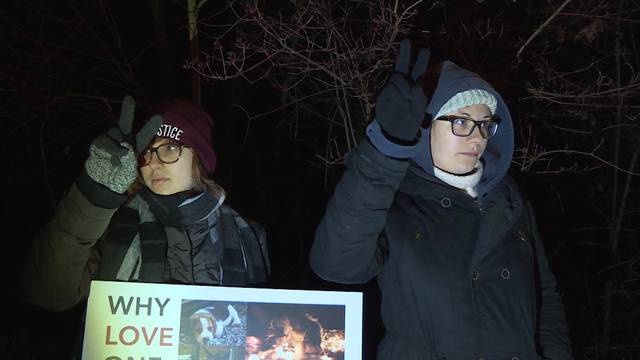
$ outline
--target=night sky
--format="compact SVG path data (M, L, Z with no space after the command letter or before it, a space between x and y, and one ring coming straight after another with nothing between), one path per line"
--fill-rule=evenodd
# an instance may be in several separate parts
M116 123L122 97L130 93L136 98L140 118L156 102L169 98L199 99L215 120L214 143L219 161L214 177L228 192L228 203L243 215L266 226L273 273L267 287L365 291L365 358L372 358L383 331L377 308L379 298L375 283L358 286L331 284L318 279L309 268L307 258L314 232L343 167L343 158L372 117L368 107L389 73L398 39L410 36L415 46L431 47L433 61L449 59L485 77L505 98L516 123L516 151L511 173L531 201L567 313L576 359L640 359L640 235L639 166L640 53L636 36L640 22L640 4L637 0L603 1L467 0L425 1L411 8L412 1L400 1L398 9L416 10L396 27L384 22L378 1L299 2L297 10L289 1L263 1L254 9L249 1L235 1L231 9L224 1L208 1L200 8L197 48L189 45L186 0L160 1L9 0L0 5L0 68L1 168L3 183L1 259L5 291L1 291L3 328L0 332L0 359L70 358L83 307L57 314L36 309L21 301L18 284L21 264L35 233L50 219L60 198L80 174L92 139ZM353 42L337 43L334 55L324 47L328 32L323 14L330 14L336 31ZM296 17L312 19L304 36L285 24ZM265 25L254 21L255 10L264 15ZM335 102L335 84L340 83L340 107ZM359 54L343 64L338 55ZM308 63L291 55L289 50L305 55ZM310 42L319 47L316 52L305 52ZM278 44L268 33L288 39Z

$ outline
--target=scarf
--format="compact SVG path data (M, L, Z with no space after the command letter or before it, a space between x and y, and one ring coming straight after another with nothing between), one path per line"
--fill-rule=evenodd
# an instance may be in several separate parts
M204 222L203 226L207 226L211 229L201 250L207 262L223 263L211 274L221 285L244 286L250 283L264 282L269 271L268 257L263 229L258 225L250 225L231 208L222 206L225 197L219 199L207 192L194 195L191 191L170 195L156 195L144 187L127 205L119 209L114 216L107 231L100 243L102 257L100 267L93 278L105 280L137 280L147 282L166 282L166 272L168 233L174 233L194 224Z
M196 223L205 219L209 216L221 205L224 200L224 196L218 199L208 192L205 191L194 196L193 192L187 191L178 193L171 195L158 195L150 191L148 188L144 187L139 192L140 196L146 201L151 211L160 223L166 226L179 227Z
M474 198L478 197L477 196L477 192L475 191L475 187L479 182L482 176L483 172L483 165L481 161L478 161L474 171L470 174L466 175L458 175L446 172L434 166L434 175L444 182L450 185L459 189L465 190L468 194Z

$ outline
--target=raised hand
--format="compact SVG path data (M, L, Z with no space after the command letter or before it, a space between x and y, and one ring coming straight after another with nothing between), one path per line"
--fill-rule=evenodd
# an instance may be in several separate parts
M407 141L411 141L417 138L419 129L422 123L428 100L419 83L420 77L424 74L429 58L429 51L421 48L409 77L409 70L411 54L411 43L407 38L401 41L395 65L395 70L376 99L375 113L377 121L385 133L395 138Z
M134 140L132 131L135 109L135 103L132 97L128 95L123 99L118 127L110 128L106 133L99 136L93 141L90 147L90 154L85 163L86 172L93 180L120 194L124 193L137 176L137 155L144 150L162 124L162 117L158 115L153 116L136 135Z

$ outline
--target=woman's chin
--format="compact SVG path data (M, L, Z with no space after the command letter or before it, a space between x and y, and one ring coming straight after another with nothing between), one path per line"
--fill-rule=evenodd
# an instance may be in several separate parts
M147 186L151 192L152 192L157 195L171 195L176 193L179 191L175 191L169 184L165 182L166 183L151 184L147 184Z
M156 190L152 188L149 189L155 194L158 195L171 195L174 193L169 191L163 190Z
M475 164L463 164L465 165L460 165L444 168L439 168L442 170L451 174L459 176L468 175L474 172L476 168L475 169Z

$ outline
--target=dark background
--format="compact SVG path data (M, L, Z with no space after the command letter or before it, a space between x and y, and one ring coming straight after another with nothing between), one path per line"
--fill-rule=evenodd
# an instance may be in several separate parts
M245 216L262 223L267 228L273 274L268 286L278 288L365 291L364 342L365 358L372 358L383 331L377 311L379 298L376 285L346 286L321 281L308 269L307 256L315 230L342 169L341 161L328 165L318 160L318 154L326 154L328 132L339 142L341 131L301 110L293 116L290 107L280 110L282 95L275 78L286 75L286 69L269 73L260 82L237 78L223 81L195 75L186 65L191 57L186 26L186 1L27 1L5 1L0 8L0 87L1 149L0 167L3 183L0 271L5 275L1 299L0 359L70 358L78 335L82 306L59 314L36 309L20 300L19 285L20 266L36 231L54 214L56 204L80 173L92 139L115 124L122 97L129 92L138 100L140 114L154 102L170 97L193 99L193 80L198 77L203 107L215 118L214 143L220 161L214 177L228 192L228 203ZM411 36L416 44L430 46L436 59L450 58L484 76L506 99L515 118L517 150L511 173L531 199L567 312L576 359L640 359L640 297L637 170L638 158L638 71L640 64L635 33L640 22L640 5L635 1L604 2L588 1L570 3L553 22L540 27L565 1L458 1L423 1L406 32L397 36ZM235 19L224 1L209 1L200 9L200 54L211 52L213 39ZM260 9L271 14L290 14L293 5L286 1L260 2ZM360 118L355 129L361 129L368 119ZM538 29L542 31L529 43L525 42ZM395 56L390 50L385 58L387 62ZM314 110L328 110L322 103Z

